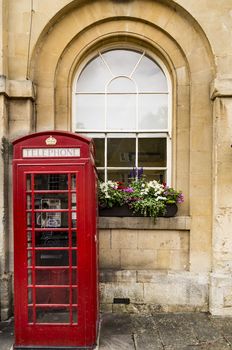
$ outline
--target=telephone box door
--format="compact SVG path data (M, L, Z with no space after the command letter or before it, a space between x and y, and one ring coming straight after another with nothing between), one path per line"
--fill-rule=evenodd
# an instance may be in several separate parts
M62 346L66 349L75 348L92 344L96 335L96 320L95 301L92 299L97 297L93 290L94 280L90 273L93 269L91 265L95 249L95 235L86 235L85 231L88 225L85 221L85 192L88 179L88 173L86 165L53 165L47 166L29 165L18 165L15 184L17 195L14 214L15 236L15 278L16 342L15 349L26 349L29 344L44 346Z

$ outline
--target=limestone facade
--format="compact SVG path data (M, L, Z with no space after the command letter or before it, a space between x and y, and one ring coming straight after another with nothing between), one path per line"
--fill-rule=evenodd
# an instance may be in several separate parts
M232 122L232 33L232 0L209 1L183 0L55 0L51 1L29 0L0 0L0 130L1 144L0 177L0 308L2 321L12 313L13 241L12 198L12 159L11 140L35 131L52 130L72 130L72 87L75 76L100 48L143 48L160 58L171 76L173 93L172 130L172 185L183 190L186 198L175 219L159 219L155 225L150 219L101 219L99 223L100 233L100 282L102 309L128 312L165 310L208 311L216 315L232 315L232 254L231 250L232 242L232 150L231 146ZM113 298L130 298L131 305L114 305Z

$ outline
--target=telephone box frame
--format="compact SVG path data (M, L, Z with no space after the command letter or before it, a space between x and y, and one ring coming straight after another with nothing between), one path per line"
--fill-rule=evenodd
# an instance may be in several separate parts
M97 218L97 177L94 160L95 152L92 140L70 132L54 131L46 131L25 136L14 141L13 166L14 237L14 280L15 302L15 340L14 349L86 349L92 349L96 346L99 320L98 273L98 247ZM36 207L36 203L42 202L41 197L46 202L44 196L56 198L65 198L65 209L60 209L57 201L54 209ZM49 262L45 262L45 266L38 265L43 257L52 257L54 265L55 257L63 255L64 266L46 266ZM49 189L40 189L41 179L50 180L52 176L57 178L58 189L52 189L49 181ZM56 242L50 240L49 247L41 245L41 234L54 234L58 233ZM50 223L43 224L35 216L44 215L50 218ZM61 228L59 218L66 214L65 228ZM76 204L73 208L72 197L76 198ZM46 281L41 286L41 274ZM65 185L64 189L60 189L61 180ZM30 189L26 188L28 179L30 180ZM64 322L56 314L66 317ZM52 314L52 318L49 324L47 318ZM45 322L40 315L45 315ZM75 243L72 242L76 234ZM72 188L73 184L77 187Z

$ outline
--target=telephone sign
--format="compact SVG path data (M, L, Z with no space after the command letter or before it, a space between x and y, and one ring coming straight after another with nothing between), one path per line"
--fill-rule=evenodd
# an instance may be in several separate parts
M96 175L94 161L94 148L91 140L72 133L55 131L51 131L32 134L13 141L14 149L13 169L14 187L14 245L15 309L15 342L14 349L47 349L51 348L62 349L93 349L96 343L98 324L98 281L97 276L98 266L96 218L97 209L96 194Z

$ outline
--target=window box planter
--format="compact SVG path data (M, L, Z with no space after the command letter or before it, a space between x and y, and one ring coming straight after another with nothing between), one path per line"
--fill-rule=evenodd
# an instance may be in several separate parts
M133 210L128 207L127 205L122 205L124 206L115 206L111 208L99 208L99 216L104 217L143 217L143 215L138 213L133 213ZM167 204L166 207L166 212L162 215L158 215L161 217L174 217L176 214L178 210L177 204L173 203L174 204Z

